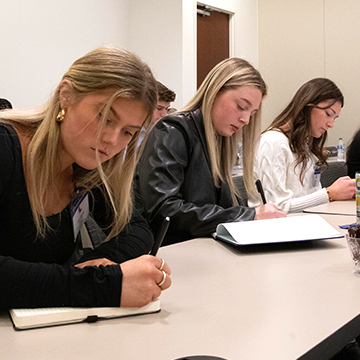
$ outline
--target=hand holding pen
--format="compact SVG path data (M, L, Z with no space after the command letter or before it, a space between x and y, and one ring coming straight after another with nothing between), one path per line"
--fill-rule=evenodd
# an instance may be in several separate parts
M162 291L170 287L171 285L171 269L164 259L157 258L156 255L168 229L170 219L167 216L163 221L159 229L156 234L154 245L149 255L144 255L120 264L123 275L121 299L121 306L139 307L147 304L152 300L154 300L160 296Z
M256 179L255 185L256 183L257 190L259 193L261 197L262 201L264 205L267 203L264 192L261 181L260 180L259 178L257 181Z
M262 185L261 181L259 179L255 182L257 190L259 193L261 197L263 204L263 205L256 208L255 211L255 215L254 220L257 220L273 218L286 217L286 214L278 209L273 203L267 203L264 191Z

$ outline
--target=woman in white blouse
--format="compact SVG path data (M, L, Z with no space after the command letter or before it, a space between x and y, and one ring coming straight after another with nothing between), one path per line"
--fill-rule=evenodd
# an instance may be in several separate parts
M255 161L254 172L255 179L261 179L267 201L271 201L281 210L287 213L292 212L300 212L305 208L325 203L330 201L351 199L355 193L355 180L348 177L341 177L327 188L322 188L320 181L320 164L327 164L323 149L327 136L327 129L333 128L335 120L339 115L344 103L344 99L340 90L331 80L324 78L316 78L307 82L300 87L291 101L264 132L261 137ZM256 198L252 197L249 201L249 205L253 207L259 205L261 201L260 197Z

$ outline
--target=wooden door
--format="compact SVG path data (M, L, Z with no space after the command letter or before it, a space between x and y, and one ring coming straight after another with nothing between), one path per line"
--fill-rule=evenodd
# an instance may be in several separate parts
M199 87L209 71L219 62L229 57L229 14L228 14L211 9L202 7L199 4L198 8L202 11L197 13L197 87Z

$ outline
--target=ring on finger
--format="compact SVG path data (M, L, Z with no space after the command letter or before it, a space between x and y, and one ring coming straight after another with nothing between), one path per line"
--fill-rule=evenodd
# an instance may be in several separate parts
M163 285L166 279L166 275L165 271L162 271L163 275L163 277L160 283L157 283L157 284L160 288L162 284Z
M161 259L162 263L161 261L161 265L159 269L161 271L162 271L165 263L165 260L163 259Z

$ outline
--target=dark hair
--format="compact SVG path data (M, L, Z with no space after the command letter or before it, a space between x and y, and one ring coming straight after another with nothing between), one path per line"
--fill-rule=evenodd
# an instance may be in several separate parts
M347 148L346 155L346 162L348 169L348 174L351 178L355 178L356 172L360 170L357 164L355 163L358 161L354 160L358 158L357 151L358 144L360 136L360 129L358 129L354 134Z
M279 114L265 131L274 129L278 129L288 137L291 151L298 156L295 166L301 165L300 180L302 182L304 174L309 157L309 149L319 160L320 164L326 164L326 157L323 152L323 147L327 137L327 131L318 138L311 137L311 119L310 115L313 108L326 109L330 107L336 102L340 102L342 108L344 104L344 98L339 88L330 80L326 78L315 78L302 85L297 91L293 98L283 111ZM319 103L332 100L330 104L324 108L318 106Z
M157 80L158 97L158 101L171 102L172 102L175 100L176 96L175 92L166 87L165 85L158 81Z
M0 99L0 110L7 109L12 109L12 104L7 99L1 98Z

